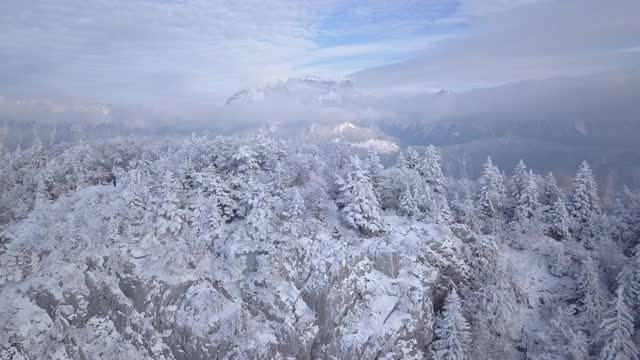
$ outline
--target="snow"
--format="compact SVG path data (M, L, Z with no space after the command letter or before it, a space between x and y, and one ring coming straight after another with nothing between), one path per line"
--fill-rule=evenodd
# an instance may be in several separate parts
M379 153L391 153L399 151L399 146L392 141L376 139L370 139L364 142L354 143L351 144L352 147L360 148L369 150L373 150Z

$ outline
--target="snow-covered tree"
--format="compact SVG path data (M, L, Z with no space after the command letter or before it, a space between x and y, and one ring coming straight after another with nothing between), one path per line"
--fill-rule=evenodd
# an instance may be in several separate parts
M45 181L43 173L38 175L37 183L34 204L34 208L38 208L49 202L49 193Z
M621 272L618 278L618 283L625 289L623 294L627 303L632 311L636 314L640 314L640 247L638 247L635 254ZM640 318L635 320L640 321Z
M499 217L503 207L505 198L505 190L503 177L499 170L492 162L489 156L484 166L483 173L478 181L480 186L480 191L477 204L482 216L489 219Z
M417 170L420 164L420 155L415 149L411 148L407 150L406 157L406 166L408 169Z
M400 201L398 208L398 214L411 218L417 216L420 212L418 207L418 203L416 189L411 187L407 185L401 196Z
M558 199L564 199L564 195L558 186L556 179L552 172L550 172L544 177L543 187L540 196L540 202L541 206L546 207L551 207L555 204Z
M522 188L518 190L519 194L516 200L515 216L520 221L531 219L537 215L537 211L539 206L537 184L532 172L529 171L524 178L517 180L522 182Z
M599 324L605 304L605 297L603 293L602 286L598 269L595 263L589 255L584 260L578 276L577 283L578 309L580 313L587 330L593 332Z
M408 165L404 152L400 151L398 157L396 161L396 166L400 169L408 169Z
M233 156L233 161L235 165L238 172L242 173L246 173L258 170L259 166L258 162L256 158L256 154L248 145L243 145L238 148L236 153Z
M378 154L374 150L369 150L367 161L367 166L369 173L369 177L379 202L380 202L380 194L382 182L384 167L381 163Z
M186 224L187 220L187 212L185 209L184 203L180 197L181 187L179 182L175 177L174 173L170 171L166 171L163 177L162 183L159 190L160 194L159 207L155 221L156 234L161 235L169 234L178 235Z
M262 241L266 241L273 232L273 226L272 222L273 214L271 195L262 187L258 187L250 199L250 209L247 217L246 218L248 235L255 240Z
M348 225L366 234L376 234L384 231L386 226L382 218L379 204L366 170L363 167L359 158L356 156L351 158L349 169L346 179L339 179L337 183L339 187L339 203L343 204L341 211L343 218Z
M633 325L634 321L632 313L627 306L624 300L624 290L622 286L616 290L616 296L612 301L611 305L600 326L599 339L603 344L602 348L599 354L598 360L639 360L639 349L633 338L634 327Z
M297 189L295 189L291 197L290 203L286 211L282 214L285 219L285 229L295 235L298 235L300 228L300 224L303 220L303 216L306 209L305 205L304 200Z
M432 144L426 148L424 157L417 166L417 170L428 187L429 194L428 195L427 213L435 222L447 222L451 220L452 216L448 201L446 195L446 180L442 172L441 165L441 159L437 149Z
M563 200L562 198L558 198L551 209L549 213L549 220L548 235L558 240L571 240L571 235L570 230L571 220Z
M432 358L435 360L461 360L468 359L470 341L470 327L462 312L460 299L455 288L447 296L443 310L436 318L434 325L434 331L435 339L432 344Z
M566 254L564 244L554 249L554 251L551 255L549 266L549 272L554 275L560 277L566 275L571 265L571 261L570 257Z
M41 169L45 168L46 164L46 157L44 148L42 143L38 137L35 137L31 148L32 164L35 169Z
M511 196L514 202L517 203L521 197L522 193L528 185L529 181L529 171L524 163L524 162L521 158L518 163L514 169L514 174L511 179Z
M574 181L574 190L572 198L572 204L570 213L580 230L584 225L591 221L594 216L600 214L600 204L597 185L590 167L586 161L583 161L579 168Z

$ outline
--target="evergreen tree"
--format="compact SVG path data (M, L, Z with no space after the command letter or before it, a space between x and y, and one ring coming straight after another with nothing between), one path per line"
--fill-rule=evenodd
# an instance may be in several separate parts
M49 195L47 187L44 179L44 175L40 174L37 179L36 191L34 203L34 208L38 208L44 205L49 202Z
M46 157L44 148L42 143L38 137L35 137L31 148L32 164L35 169L43 169L46 165Z
M406 158L403 152L399 152L399 155L396 162L396 166L400 169L408 169L408 166Z
M549 272L553 275L560 277L566 275L569 269L571 260L566 254L564 247L564 245L558 247L552 255L551 261L549 265Z
M273 231L272 220L273 215L272 206L272 200L270 194L262 186L258 186L249 202L251 208L246 219L247 225L247 232L249 236L255 240L262 241L268 240Z
M622 285L624 289L625 300L631 309L635 314L640 314L640 248L636 248L636 252L635 255L623 269L620 274L617 282ZM640 317L636 320L640 321Z
M504 203L505 195L504 181L502 175L497 167L493 165L490 157L488 157L484 167L482 175L479 180L480 190L478 201L479 210L483 217L488 218L494 218L498 217L502 209Z
M179 182L171 171L166 171L163 177L162 184L160 190L160 199L159 210L157 214L155 223L156 233L159 235L171 234L176 236L180 233L187 221L187 212L184 208L184 204L179 195L181 190L181 186Z
M571 215L579 227L577 231L580 231L584 225L590 222L594 216L600 214L600 208L597 185L590 167L586 161L583 161L576 175L574 182L574 192L572 198L572 202Z
M555 204L558 199L564 199L564 195L558 186L556 179L552 172L549 172L544 179L543 187L540 198L540 206L551 208Z
M429 145L425 151L425 155L418 167L418 172L422 177L428 186L429 196L429 200L427 204L427 213L435 222L447 222L451 220L452 216L448 201L446 197L446 180L442 172L441 165L441 159L437 150L433 145Z
M443 311L436 319L434 325L434 331L435 339L432 344L433 360L463 360L468 358L469 347L470 343L470 328L468 323L462 314L460 299L454 287L446 299Z
M570 225L570 218L564 202L562 198L558 198L554 204L550 212L550 224L548 230L548 235L558 240L571 240Z
M380 194L382 186L382 174L384 170L384 166L381 164L380 159L378 155L374 150L370 150L368 154L368 158L367 165L369 173L369 177L378 200L380 203Z
M341 210L342 215L346 223L350 226L366 234L376 234L384 231L385 225L380 212L380 207L366 170L363 169L360 159L356 156L351 158L350 168L346 180L339 180L338 185L340 186L339 195L340 203L345 204Z
M617 296L612 302L611 306L600 326L599 338L603 345L598 358L601 360L639 360L639 355L638 345L634 342L633 337L634 328L633 323L633 317L624 300L624 289L621 285L616 292Z
M406 166L408 169L417 170L420 164L420 156L417 151L411 148L411 149L407 150L406 161Z
M398 211L399 214L411 218L417 216L420 212L417 202L417 198L416 189L411 187L407 185L401 196Z
M514 174L511 180L511 196L513 200L517 203L521 197L522 193L528 185L529 181L529 173L528 169L521 158L518 163L514 169Z
M304 200L300 194L297 189L295 189L292 196L290 204L288 208L283 214L285 218L285 230L289 231L294 235L298 235L300 228L299 224L302 222L302 218L306 209L304 202Z
M518 180L523 182L521 191L519 189L519 196L517 199L515 213L517 219L521 221L530 219L536 216L538 207L539 207L537 185L533 174L530 170L525 178Z
M601 318L605 300L602 292L600 276L597 267L591 257L587 256L583 263L582 267L577 280L578 309L586 326L586 329L593 333L599 323Z

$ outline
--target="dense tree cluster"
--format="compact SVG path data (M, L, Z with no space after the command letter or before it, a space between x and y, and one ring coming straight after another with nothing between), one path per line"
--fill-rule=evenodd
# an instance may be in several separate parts
M541 178L521 160L508 178L488 157L479 180L445 178L438 150L433 146L401 152L395 165L384 166L377 153L356 154L335 144L305 144L272 138L262 130L249 138L184 139L120 138L89 143L82 142L47 148L36 138L29 149L0 150L0 255L12 226L83 189L97 186L122 188L123 211L103 215L109 226L105 237L116 243L126 236L144 249L173 243L175 250L160 260L173 268L196 267L198 255L212 252L229 262L225 271L233 274L234 266L243 267L226 249L234 247L234 254L245 254L252 268L239 270L235 274L248 272L253 279L243 289L259 298L262 286L275 260L270 254L285 247L293 281L312 276L305 262L312 247L307 239L329 228L334 242L388 241L398 221L416 224L438 224L456 236L460 243L425 241L420 244L428 263L440 270L431 302L434 317L431 343L421 339L411 346L433 359L509 358L519 353L535 359L638 359L638 330L640 322L640 191L625 189L616 201L602 202L592 170L586 161L579 166L570 195L566 196L551 173ZM518 280L529 277L523 270L549 273L563 287L551 297ZM543 270L521 264L534 256L543 259ZM526 322L524 309L536 309L536 321Z

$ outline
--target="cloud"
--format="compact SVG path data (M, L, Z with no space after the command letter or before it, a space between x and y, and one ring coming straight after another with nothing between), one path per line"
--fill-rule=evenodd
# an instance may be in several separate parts
M428 46L439 34L424 32L425 24L444 32L446 25L432 25L452 15L448 9L449 0L426 4L418 1L397 2L375 1L364 3L356 1L322 0L307 2L288 0L259 1L159 0L131 0L114 2L97 0L39 1L5 0L0 6L0 94L31 97L68 97L88 100L133 103L169 103L187 99L189 103L220 101L238 89L311 71L324 71L333 75L343 74L366 67L406 59Z
M366 70L352 75L362 85L377 87L404 84L420 84L429 86L462 89L471 87L493 85L516 81L564 76L576 76L622 68L634 68L636 59L618 51L637 44L640 33L640 26L636 14L640 13L640 2L633 0L622 0L612 4L598 0L537 1L494 11L475 9L484 16L474 17L464 38L444 42L421 55L405 62Z

